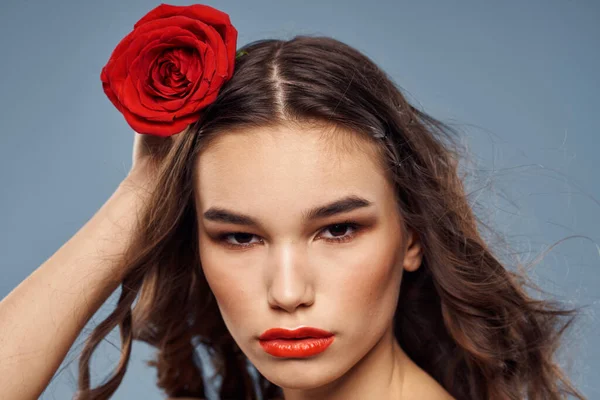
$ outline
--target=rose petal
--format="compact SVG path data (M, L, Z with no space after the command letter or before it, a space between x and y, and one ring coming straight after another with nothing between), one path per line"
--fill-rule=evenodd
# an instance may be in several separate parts
M172 120L172 121L160 123L155 121L151 121L145 118L140 118L134 114L125 109L123 114L127 122L135 132L142 134L149 134L166 137L183 131L188 125L198 120L199 115L191 115L184 118Z
M227 81L231 78L234 72L234 65L238 32L231 23L229 15L219 10L209 6L200 4L195 4L188 6L174 6L166 4L161 4L153 9L137 22L134 28L156 19L166 18L176 15L182 15L193 19L202 21L206 24L212 26L220 35L223 39L227 50L225 54L228 60L230 60L226 77Z
M216 64L216 75L214 85L220 86L228 76L232 76L232 65L235 61L235 49L231 52L226 47L223 39L218 31L212 26L208 25L201 21L183 17L169 17L162 20L163 22L177 25L177 27L188 31L199 40L204 42L213 49L214 53L218 55ZM147 30L157 26L156 20L145 24L139 28ZM132 51L139 50L132 45ZM229 51L231 54L231 58L227 57ZM167 33L172 35L172 32Z
M175 25L165 27L163 22L157 20L156 23L143 25L145 26L129 34L119 45L123 49L118 53L114 52L107 66L107 72L112 79L114 73L123 79L133 60L138 57L141 49L147 46L148 43L156 39L164 42L165 34L172 36L180 34L194 36L190 32L176 27L176 21L173 21Z
M181 109L188 101L187 98L193 95L197 98L204 97L209 87L200 86L201 82L197 78L195 82L190 82L189 95L182 97L169 100L164 96L154 97L152 92L141 89L147 87L146 81L141 85L138 80L147 78L147 74L140 75L138 72L131 74L131 81L140 91L139 97L141 104L155 111L163 111L167 110L170 112ZM137 98L129 98L128 92L123 92L124 96L124 104L130 108L134 106L136 114L140 112ZM197 111L197 107L192 106L180 112L180 115ZM137 59L134 63L135 67L132 66L132 71L142 71L145 69L139 65ZM210 52L210 48L206 48L206 44L199 42L195 43L200 49L205 48ZM213 68L211 64L203 66L205 70L212 70Z
M215 100L222 84L233 75L235 62L237 31L231 24L227 14L206 5L176 6L161 4L134 25L134 30L118 44L100 75L104 91L109 99L137 132L166 136L180 132L189 124L197 120L199 116L199 109Z
M197 86L198 79L196 82L192 82L181 76L182 86L177 93L175 88L167 86L160 81L160 78L152 78L153 82L144 82L145 87L142 89L139 82L137 85L140 91L144 91L140 95L140 99L143 104L154 109L166 110L170 112L180 109L187 101L187 99L193 91L198 89ZM155 90L159 90L161 94L153 96ZM154 104L147 104L146 100L150 102L154 102ZM197 59L197 57L190 56L193 58ZM172 97L168 95L172 93Z
M138 57L134 60L129 69L130 73L123 82L119 82L119 86L115 91L117 96L124 106L139 115L143 115L140 107L142 107L141 100L146 95L146 91L142 90L139 97L131 97L131 88L125 88L126 85L133 85L133 87L145 88L146 82L148 75L149 66L145 64L146 60L158 57L166 49L172 47L172 43L162 43L158 40L154 40L146 45L140 52ZM146 106L152 110L159 111L164 110L163 105L156 104L162 101L158 98L153 98L148 102L146 102ZM181 99L177 99L176 104L172 106L178 108L182 104ZM190 44L195 44L194 38L187 38ZM144 86L137 85L140 78L143 82ZM132 43L132 48L135 48L135 44Z

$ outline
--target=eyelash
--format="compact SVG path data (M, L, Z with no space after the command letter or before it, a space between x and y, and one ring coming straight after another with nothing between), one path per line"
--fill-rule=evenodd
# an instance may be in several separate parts
M353 233L340 237L328 238L324 239L329 242L340 243L347 242L354 238L361 229L362 225L357 223L353 221L345 221L338 223L332 224L324 227L323 230L338 226L348 227L352 229ZM241 234L250 234L246 232L237 232L230 232L219 235L218 239L227 247L235 249L244 249L249 248L254 246L254 244L234 244L227 242L227 238L232 235Z

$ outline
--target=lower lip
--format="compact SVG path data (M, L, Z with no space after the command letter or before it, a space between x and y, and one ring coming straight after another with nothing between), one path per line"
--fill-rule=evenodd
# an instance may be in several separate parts
M295 358L303 358L310 357L323 352L330 346L334 339L334 335L329 337L319 338L289 339L259 340L260 344L265 352L276 357Z

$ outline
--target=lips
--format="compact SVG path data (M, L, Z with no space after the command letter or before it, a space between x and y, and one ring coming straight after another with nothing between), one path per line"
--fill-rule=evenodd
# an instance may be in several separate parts
M286 339L318 338L324 338L328 337L333 336L333 333L321 329L310 327L302 327L294 330L290 330L282 328L273 328L266 331L258 338L261 340Z
M287 358L307 358L325 351L330 346L334 339L333 333L321 329L309 327L302 327L294 330L290 330L281 328L275 328L265 331L259 338L259 342L264 351L273 356Z

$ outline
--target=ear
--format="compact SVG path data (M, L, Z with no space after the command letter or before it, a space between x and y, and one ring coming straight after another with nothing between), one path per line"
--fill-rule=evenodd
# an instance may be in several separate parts
M412 272L417 270L420 266L422 262L423 252L422 245L419 239L419 235L411 228L407 228L406 246L406 250L404 256L403 264L403 268L407 271Z

